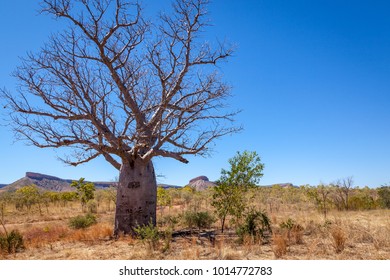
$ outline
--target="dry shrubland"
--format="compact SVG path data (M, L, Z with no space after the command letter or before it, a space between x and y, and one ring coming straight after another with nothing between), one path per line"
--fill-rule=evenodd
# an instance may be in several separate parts
M41 210L35 205L29 208L16 208L13 202L2 203L2 222L4 226L0 231L2 235L5 229L9 232L16 230L23 236L24 248L8 254L0 251L0 258L7 259L178 259L221 259L225 260L240 259L390 259L390 210L377 208L372 210L339 210L333 206L329 208L325 217L318 205L307 197L301 189L270 189L264 190L254 190L248 194L247 207L251 209L259 209L269 217L270 229L259 234L238 236L236 222L232 219L227 219L224 233L220 231L220 222L215 215L214 210L210 203L211 197L210 191L199 192L184 190L167 190L170 197L169 205L159 205L157 231L147 232L144 239L137 239L130 236L120 236L116 239L113 238L114 207L109 201L101 200L94 214L98 222L85 228L75 229L68 224L72 218L84 214L79 201L69 201L65 204L59 203L51 203ZM190 218L191 213L204 213L195 217L206 217L207 223L202 223ZM151 247L152 234L155 238Z

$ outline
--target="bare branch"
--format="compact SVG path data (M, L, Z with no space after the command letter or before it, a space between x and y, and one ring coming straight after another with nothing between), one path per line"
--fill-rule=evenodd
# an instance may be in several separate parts
M71 165L81 164L102 156L116 168L120 169L121 163L141 158L146 163L156 156L169 157L186 163L185 155L208 155L212 141L226 135L240 131L242 127L235 127L233 123L236 112L228 112L226 102L230 95L231 89L216 72L216 67L232 55L234 49L221 42L215 47L202 41L202 33L208 25L207 14L207 0L175 0L170 14L161 14L159 22L153 25L143 18L140 3L123 0L73 0L42 0L42 13L53 15L57 18L68 22L71 26L63 32L53 35L37 54L28 54L14 74L20 85L15 94L5 89L0 91L18 137L37 147L67 147L74 149L74 153L62 160Z

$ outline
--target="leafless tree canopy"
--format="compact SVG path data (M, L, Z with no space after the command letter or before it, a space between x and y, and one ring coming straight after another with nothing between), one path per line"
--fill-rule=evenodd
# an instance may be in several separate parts
M353 182L353 177L349 177L337 180L336 182L332 184L335 189L336 193L334 198L336 206L339 210L349 210L349 198L353 190L354 180Z
M161 14L157 23L144 19L141 5L123 0L43 0L41 13L53 15L57 18L67 20L69 28L52 36L39 52L29 54L13 74L20 83L16 93L3 89L1 93L6 102L16 131L20 137L39 147L71 147L74 152L63 160L72 165L77 165L91 160L101 155L118 170L122 161L140 158L146 162L156 156L170 157L186 163L185 155L196 154L204 155L208 152L209 144L215 139L240 129L231 125L235 113L227 113L225 101L231 90L220 78L214 67L232 54L232 49L221 44L216 48L202 41L201 35L208 22L206 16L207 0L178 0L174 2L172 14Z

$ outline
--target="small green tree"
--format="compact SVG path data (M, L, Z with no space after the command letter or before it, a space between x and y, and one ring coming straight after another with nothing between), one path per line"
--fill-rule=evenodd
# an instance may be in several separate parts
M78 197L78 196L77 192L73 192L73 191L71 192L64 192L60 193L59 198L62 203L62 206L65 207L66 207L67 203L71 201L75 201Z
M16 195L16 199L17 201L22 207L25 206L29 212L34 205L37 204L39 208L40 214L41 212L41 205L40 207L41 199L41 195L39 190L37 186L33 185L28 185L30 186L25 186L17 190L15 194Z
M256 186L263 174L262 172L264 167L259 156L254 152L245 151L242 153L238 152L233 158L229 159L230 169L226 170L222 169L221 173L221 177L213 192L213 199L212 203L221 222L221 231L224 232L225 223L227 216L231 214L237 221L241 218L246 206L244 201L245 195L248 189Z
M90 200L94 199L94 197L95 187L93 183L83 181L86 179L82 178L81 177L78 181L74 181L71 183L71 187L75 187L76 188L82 207L83 212L84 210L86 205Z

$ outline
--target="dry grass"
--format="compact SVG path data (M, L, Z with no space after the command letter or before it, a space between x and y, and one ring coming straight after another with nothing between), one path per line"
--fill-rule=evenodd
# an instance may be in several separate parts
M337 254L341 253L344 250L346 241L346 235L344 231L339 227L332 228L330 232L333 239L333 246Z
M290 232L291 239L293 242L293 244L303 244L303 232L304 230L302 226L298 224L296 226L295 224L291 230L291 234Z
M273 250L275 257L279 259L280 258L284 256L287 252L287 241L285 237L283 235L279 234L274 234L272 244L273 242Z
M243 243L238 243L233 226L229 224L224 234L220 234L218 221L213 226L217 233L214 242L195 233L192 235L172 238L168 237L160 239L158 245L153 251L139 240L134 239L128 236L121 236L116 240L112 238L114 212L105 210L97 212L98 223L84 230L75 230L68 227L69 218L80 214L80 207L77 203L71 204L66 207L50 208L48 215L45 211L42 216L37 213L20 213L11 208L7 210L6 220L7 230L17 229L24 235L26 249L18 253L1 257L11 259L167 259L171 260L180 259L217 259L225 260L246 259L357 259L390 259L390 210L384 210L336 212L330 212L326 222L323 216L313 209L293 207L281 205L277 212L273 207L273 212L269 213L274 234L270 240L263 239L244 238ZM293 219L296 225L287 232L278 225L289 218ZM178 215L184 211L181 207L171 207L169 215ZM175 229L183 228L179 222Z
M26 248L40 248L58 241L65 238L69 233L69 228L62 226L46 226L42 227L33 227L23 233L24 237Z

